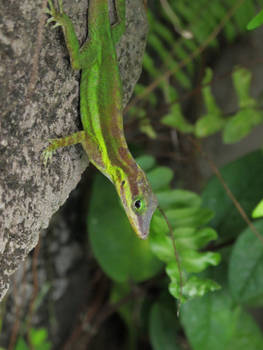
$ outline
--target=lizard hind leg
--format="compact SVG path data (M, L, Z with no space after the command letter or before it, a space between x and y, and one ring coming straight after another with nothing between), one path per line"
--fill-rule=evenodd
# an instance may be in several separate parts
M84 142L86 137L87 137L86 132L83 130L62 138L50 139L49 141L50 143L48 147L43 151L42 155L43 161L46 167L49 158L51 161L53 153L59 148L62 148L68 146L73 145Z

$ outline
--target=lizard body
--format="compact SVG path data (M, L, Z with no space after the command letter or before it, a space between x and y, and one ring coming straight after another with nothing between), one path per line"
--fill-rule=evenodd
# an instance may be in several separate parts
M88 23L88 39L81 48L74 30L73 24L62 8L62 0L59 0L59 11L54 6L52 0L49 0L49 7L47 11L51 16L47 22L56 22L54 26L62 26L66 43L70 55L71 65L73 69L81 70L80 95L80 111L82 123L84 130L63 138L51 140L50 144L44 151L45 162L52 157L52 153L58 148L78 143L82 144L90 160L115 186L131 225L138 236L143 239L147 237L152 216L157 206L157 200L143 171L136 163L128 149L123 128L122 86L119 71L115 47L125 29L125 0L116 0L116 8L120 22L111 26L109 16L108 0L89 0Z

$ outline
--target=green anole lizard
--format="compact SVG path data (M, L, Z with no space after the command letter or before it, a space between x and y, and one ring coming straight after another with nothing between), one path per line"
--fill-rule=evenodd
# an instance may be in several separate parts
M50 140L50 144L43 153L45 163L52 157L52 153L58 148L75 144L81 143L89 158L90 162L114 184L131 225L138 236L144 240L148 235L151 219L154 212L157 207L157 200L143 171L136 163L128 149L124 134L122 114L122 88L115 49L115 45L120 39L125 30L125 0L115 0L115 3L119 21L111 27L109 16L108 0L89 0L88 19L88 39L81 49L72 23L68 16L64 13L61 0L59 0L59 10L54 7L52 0L48 0L49 8L46 12L51 16L47 22L55 22L54 27L61 26L63 30L66 43L69 52L72 69L81 70L80 95L80 110L83 130L66 137Z

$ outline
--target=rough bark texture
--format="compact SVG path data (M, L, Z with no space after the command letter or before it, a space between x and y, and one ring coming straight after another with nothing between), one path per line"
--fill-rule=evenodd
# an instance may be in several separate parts
M10 276L37 243L40 231L48 226L51 217L65 201L80 179L82 173L88 165L88 160L81 147L72 147L57 152L46 169L41 160L41 153L46 146L48 138L64 136L81 129L78 107L79 103L79 73L74 73L70 67L61 29L57 28L53 30L45 25L47 18L43 11L46 6L47 0L27 0L23 1L11 0L1 0L0 5L0 101L1 105L0 132L0 301L8 289ZM142 0L127 0L126 22L127 26L126 32L117 48L124 91L124 105L128 101L141 70L141 61L145 46L147 27ZM87 0L74 1L64 0L64 8L73 20L81 42L84 42L87 35ZM111 2L111 18L114 23L114 9Z

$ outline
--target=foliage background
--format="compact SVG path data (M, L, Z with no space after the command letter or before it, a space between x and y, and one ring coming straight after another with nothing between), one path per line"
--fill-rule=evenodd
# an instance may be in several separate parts
M251 213L263 197L262 110L262 28L249 33L246 27L262 6L262 1L240 0L161 1L147 2L150 28L142 75L126 114L127 137L132 150L147 173L155 192L173 227L173 232L180 259L184 290L180 292L180 275L166 224L157 212L153 219L150 239L143 242L134 237L111 185L105 179L89 168L86 176L65 207L57 214L31 258L16 276L12 291L1 306L1 345L6 349L46 349L57 348L91 349L109 348L166 350L171 349L243 349L250 350L263 349L262 321L263 283L263 245L234 204L224 184L230 189L259 235L263 232L263 219L253 219ZM221 165L219 176L208 177ZM181 299L180 313L177 317L179 304L175 299Z

